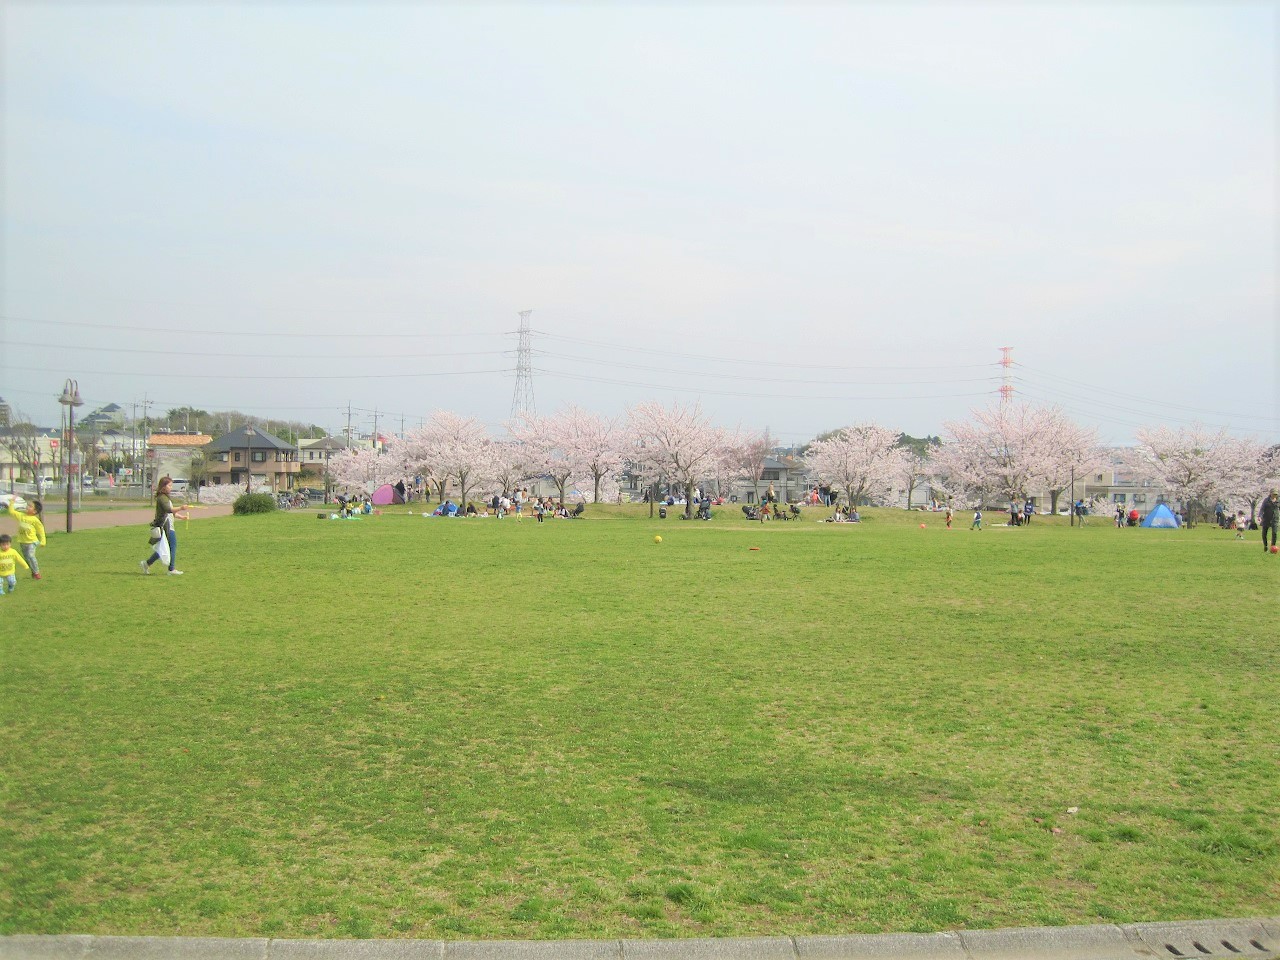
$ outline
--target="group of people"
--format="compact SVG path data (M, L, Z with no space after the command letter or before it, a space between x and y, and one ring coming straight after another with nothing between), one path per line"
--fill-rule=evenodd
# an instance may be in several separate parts
M20 565L29 572L33 580L41 581L42 577L36 555L36 547L47 544L42 518L42 502L38 500L27 501L25 512L18 512L11 498L6 505L6 513L18 523L18 550L12 549L13 538L8 534L0 534L0 596L14 592L17 585L17 569Z
M353 496L338 495L335 499L339 507L338 516L343 519L361 515L370 515L373 511L373 504L371 498L367 495L361 496Z
M1274 552L1277 544L1277 531L1280 526L1280 492L1273 490L1263 500L1256 520L1239 509L1233 517L1220 503L1216 512L1218 525L1224 529L1232 529L1236 540L1245 541L1247 532L1256 529L1261 530L1264 551Z
M432 512L432 516L475 518L495 517L500 519L510 516L521 522L526 514L532 515L540 524L547 518L570 518L575 514L562 503L558 504L550 497L531 496L527 488L520 488L513 493L507 491L497 494L479 506L473 501L468 501L464 509L450 500L445 500Z
M1028 498L1023 504L1019 504L1015 501L1010 501L1009 512L1009 526L1014 526L1029 525L1035 512L1033 501Z
M1122 528L1126 526L1133 527L1138 526L1142 518L1140 512L1136 507L1130 509L1126 514L1124 504L1117 504L1115 514L1115 524L1117 528Z

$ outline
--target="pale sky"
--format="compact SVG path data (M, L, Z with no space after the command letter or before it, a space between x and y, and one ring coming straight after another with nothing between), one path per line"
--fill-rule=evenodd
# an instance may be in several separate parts
M341 426L349 402L361 427L413 425L439 408L479 417L499 432L513 405L517 311L532 309L534 393L539 414L571 403L612 416L641 400L697 402L723 426L766 427L787 443L862 420L924 436L996 399L1001 346L1013 347L1015 397L1059 406L1112 442L1128 442L1139 425L1201 423L1280 442L1280 346L1277 342L1277 158L1280 9L1276 3L1136 4L204 4L8 3L3 16L3 290L0 300L0 398L51 426L64 379L75 377L88 404L152 402L153 413L184 404Z

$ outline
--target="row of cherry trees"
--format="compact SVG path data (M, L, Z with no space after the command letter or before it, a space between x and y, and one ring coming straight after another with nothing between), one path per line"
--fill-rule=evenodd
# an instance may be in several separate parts
M757 495L773 442L767 433L725 429L715 425L699 406L645 402L615 421L571 406L551 416L526 418L509 425L507 437L493 438L478 419L441 411L423 426L391 441L382 454L370 449L353 450L334 459L331 469L338 484L354 489L416 476L425 477L440 500L455 487L462 502L475 490L514 489L532 478L549 478L562 502L575 487L591 488L593 500L614 499L621 473L680 486L689 502L697 487L725 490L735 482L751 482ZM956 505L1014 500L1048 490L1055 511L1060 494L1093 475L1115 469L1116 452L1103 450L1094 431L1073 422L1059 409L1019 404L1002 404L973 412L968 420L946 423L944 441L925 458L900 445L901 433L875 424L849 425L809 444L805 457L810 479L836 488L852 503L882 500L896 490L913 491L928 482L936 495L951 499ZM1120 452L1119 470L1139 480L1150 480L1186 504L1208 505L1217 500L1253 505L1280 479L1278 448L1195 427L1172 430L1163 427L1138 431L1138 445Z

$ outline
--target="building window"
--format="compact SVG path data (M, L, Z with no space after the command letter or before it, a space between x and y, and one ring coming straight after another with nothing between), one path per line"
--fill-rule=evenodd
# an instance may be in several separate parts
M266 453L262 451L254 451L252 454L252 458L253 462L258 463L265 462L266 457Z
M1115 503L1122 504L1126 502L1126 494L1122 493L1116 493L1113 498Z
M220 462L228 462L228 453L224 452L219 455Z
M241 460L241 455L239 452L235 452L234 457L234 462L239 463Z

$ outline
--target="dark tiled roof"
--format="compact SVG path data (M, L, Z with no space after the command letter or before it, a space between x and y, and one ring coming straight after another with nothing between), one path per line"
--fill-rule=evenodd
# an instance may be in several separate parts
M258 427L254 427L255 432L251 442L245 433L246 427L240 427L206 445L205 449L210 452L225 452L252 447L254 449L291 451L296 450L294 446Z

